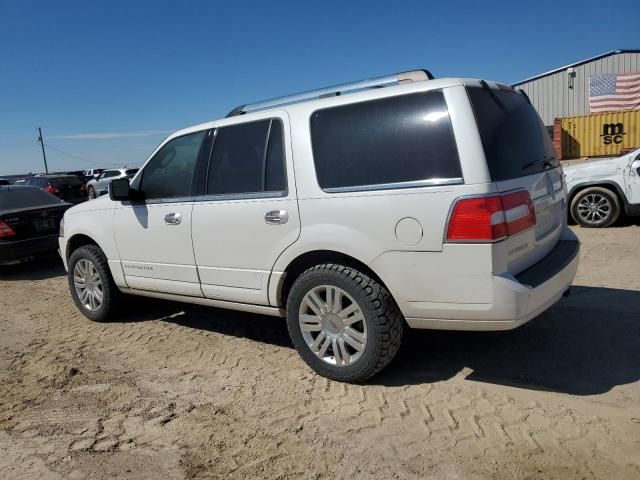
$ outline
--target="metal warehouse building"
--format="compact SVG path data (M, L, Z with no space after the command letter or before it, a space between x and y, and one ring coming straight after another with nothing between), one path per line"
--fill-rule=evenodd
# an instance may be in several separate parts
M589 81L591 75L611 73L616 74L640 72L640 50L615 50L544 73L513 84L514 88L524 90L539 113L545 125L551 128L555 118L589 114Z

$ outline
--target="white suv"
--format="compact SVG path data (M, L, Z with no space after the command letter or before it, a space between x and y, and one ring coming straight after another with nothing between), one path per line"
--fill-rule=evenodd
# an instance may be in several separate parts
M570 213L573 220L584 227L604 228L614 224L623 212L629 216L640 215L640 148L618 157L591 160L564 167L565 176L570 202Z
M236 108L225 118L176 132L160 145L134 178L111 181L110 195L66 211L59 244L75 304L90 319L102 322L113 314L120 292L286 317L293 343L304 360L319 374L342 381L363 381L391 362L399 347L404 327L427 329L499 330L516 328L551 307L570 287L578 266L579 241L566 226L566 191L549 136L526 96L500 84L476 80L433 79L427 71L415 71L325 89Z

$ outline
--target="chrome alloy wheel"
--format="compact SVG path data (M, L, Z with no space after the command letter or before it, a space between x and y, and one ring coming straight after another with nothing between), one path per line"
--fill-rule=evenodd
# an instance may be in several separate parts
M585 223L592 224L598 224L603 222L612 214L612 207L610 199L603 195L596 193L589 193L580 200L577 206L577 212L579 216Z
M99 274L93 263L86 259L80 259L75 265L73 275L74 285L77 296L81 304L90 311L96 311L101 305L104 298L103 285Z
M354 364L362 355L367 345L367 329L363 313L360 307L350 295L339 287L328 285L321 285L311 289L303 298L299 310L299 325L304 340L307 345L316 356L328 364L340 367Z

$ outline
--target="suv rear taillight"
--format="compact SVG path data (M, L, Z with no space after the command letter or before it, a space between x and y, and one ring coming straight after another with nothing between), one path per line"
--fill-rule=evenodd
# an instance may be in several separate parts
M510 193L457 199L449 219L446 239L450 242L495 242L524 231L536 225L535 210L528 191L518 191Z
M0 220L0 238L3 237L13 236L17 233L8 225L2 220Z
M55 195L59 195L61 193L59 189L54 186L53 186L50 184L49 184L43 189L46 191L51 194Z

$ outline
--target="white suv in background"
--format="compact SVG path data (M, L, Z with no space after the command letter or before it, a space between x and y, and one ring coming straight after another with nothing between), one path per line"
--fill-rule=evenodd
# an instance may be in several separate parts
M618 157L595 159L564 167L566 182L570 200L570 213L573 220L584 227L602 228L614 224L623 212L629 216L640 215L640 148Z
M139 168L125 168L108 169L104 170L96 177L86 182L89 199L94 199L108 191L109 184L113 179L124 178L132 179L134 175L138 172Z
M66 211L59 244L74 301L86 317L99 322L113 317L120 292L286 317L293 343L304 360L319 374L342 381L364 381L390 362L398 350L405 325L422 329L497 330L516 328L551 307L569 288L578 267L579 242L566 226L567 194L549 136L526 96L500 84L476 80L432 78L427 71L414 71L310 92L236 108L225 118L182 130L165 139L130 183L127 179L111 181L110 195Z

